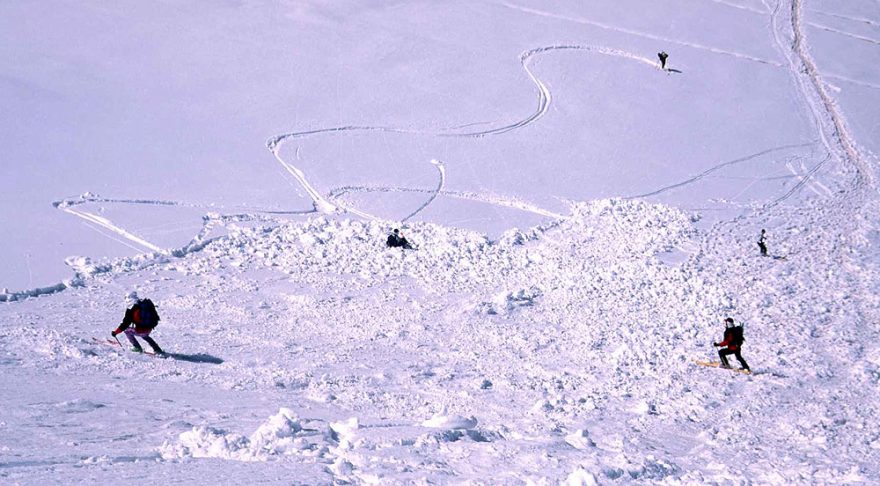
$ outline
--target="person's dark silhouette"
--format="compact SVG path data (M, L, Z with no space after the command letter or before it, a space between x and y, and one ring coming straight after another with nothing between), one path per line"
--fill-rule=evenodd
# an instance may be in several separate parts
M721 362L723 368L731 368L726 357L733 353L741 365L743 370L750 371L747 363L741 355L741 347L744 341L743 336L743 330L742 326L735 326L732 318L729 317L724 320L726 326L724 336L724 341L712 344L717 347L727 347L718 351Z
M138 352L144 351L135 337L140 337L148 343L156 354L164 355L164 351L159 346L150 336L150 334L156 326L160 318L156 310L154 305L150 299L139 299L136 293L132 292L127 297L128 302L131 306L127 308L122 322L110 335L115 336L123 332L133 346L132 350Z
M760 237L757 243L759 247L761 255L763 256L767 256L768 254L768 250L766 245L765 234L765 229L763 229L762 228Z
M660 59L661 69L665 69L666 62L668 57L668 55L665 51L661 51L658 55L659 59Z
M388 237L385 244L389 247L398 247L406 249L413 249L412 245L409 242L404 236L400 234L399 230L395 228L392 232Z

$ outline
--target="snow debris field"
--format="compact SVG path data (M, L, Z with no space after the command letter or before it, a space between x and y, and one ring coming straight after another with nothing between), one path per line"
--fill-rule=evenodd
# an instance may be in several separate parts
M255 2L149 4L7 3L0 5L0 92L7 105L0 120L0 230L0 484L873 484L880 476L880 197L877 190L877 121L880 117L880 7L876 2L801 0L558 2ZM109 335L121 323L132 291L155 302L161 320L151 334L166 354L132 353L125 334ZM728 316L744 327L743 354L751 373L696 364L717 359ZM388 248L385 239L397 227L414 249ZM666 69L659 68L659 51L670 52ZM766 256L756 242L766 229Z

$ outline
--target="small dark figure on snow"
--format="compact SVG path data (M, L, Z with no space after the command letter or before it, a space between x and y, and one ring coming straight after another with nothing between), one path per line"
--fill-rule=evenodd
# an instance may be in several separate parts
M164 354L164 352L154 340L149 335L156 326L160 318L151 299L139 299L136 293L133 292L127 296L127 300L130 305L126 310L123 321L111 334L113 337L124 332L133 347L132 351L139 352L143 352L142 348L135 336L143 338L151 347L156 354ZM130 326L134 323L134 327Z
M762 256L767 256L768 254L765 237L765 229L763 229L762 228L760 237L757 243L759 247Z
M668 55L664 50L657 54L660 60L661 69L665 70L666 60L667 62Z
M744 341L743 334L743 327L735 325L733 319L729 317L724 320L726 326L724 336L724 341L712 344L717 347L727 347L718 351L721 362L723 368L731 368L726 356L733 354L741 365L743 370L750 371L749 367L741 355L741 347Z
M389 247L400 247L404 249L414 249L407 239L395 228L391 234L388 237L386 244Z

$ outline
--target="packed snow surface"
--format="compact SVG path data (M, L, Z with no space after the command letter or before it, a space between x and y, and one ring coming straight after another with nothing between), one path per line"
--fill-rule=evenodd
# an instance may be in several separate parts
M546 2L524 0L438 3L204 2L144 4L0 4L0 92L8 103L0 122L2 253L0 289L0 482L12 484L446 484L862 484L880 478L880 272L876 136L880 102L880 5L871 1L834 2L801 0ZM156 302L162 320L152 335L169 355L133 354L110 338L132 290ZM695 360L715 359L727 315L744 325L750 375L697 366ZM384 247L390 229L399 227L417 250ZM762 258L755 241L766 228L769 254ZM655 62L660 49L670 53L668 71Z

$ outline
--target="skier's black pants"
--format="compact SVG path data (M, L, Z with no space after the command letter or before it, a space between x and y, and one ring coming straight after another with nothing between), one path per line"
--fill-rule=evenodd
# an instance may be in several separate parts
M130 328L125 330L125 334L128 339L133 346L138 349L142 349L135 336L141 337L150 345L154 352L161 354L163 351L155 341L148 335L149 331L145 333L139 333Z
M768 251L766 246L767 245L762 242L758 242L759 249L762 256L767 256L767 251Z
M741 355L741 354L739 349L735 350L723 349L719 351L720 360L725 367L730 367L727 357L732 354L737 358L743 369L749 369L748 365Z

